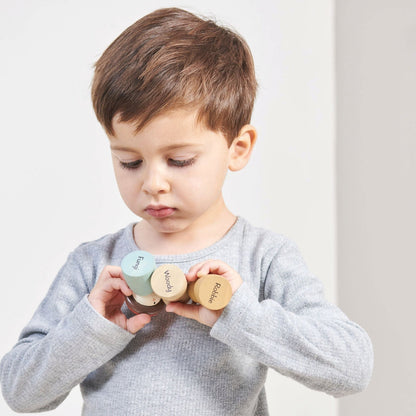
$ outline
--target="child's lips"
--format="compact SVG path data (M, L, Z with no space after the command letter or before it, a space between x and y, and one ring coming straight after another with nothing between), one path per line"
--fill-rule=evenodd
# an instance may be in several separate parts
M151 216L157 218L164 218L170 216L175 212L175 208L164 206L159 205L157 206L149 205L145 210L146 213Z

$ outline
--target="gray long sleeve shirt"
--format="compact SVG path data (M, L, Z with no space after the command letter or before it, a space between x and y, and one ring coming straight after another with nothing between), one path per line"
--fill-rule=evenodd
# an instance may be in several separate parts
M253 226L240 217L230 231L218 242L202 250L182 255L156 257L156 264L174 263L185 272L193 265L206 259L221 259L239 272L243 282L213 328L163 311L135 335L120 328L97 313L88 302L88 296L105 264L119 265L124 256L137 248L133 236L133 225L93 242L83 244L71 253L30 322L23 330L17 344L3 357L0 368L3 394L10 407L19 412L33 412L53 409L63 401L73 387L80 384L84 402L83 415L162 415L239 416L268 414L264 385L268 367L294 379L313 389L323 391L336 397L360 391L368 384L372 372L373 356L371 343L365 331L351 321L336 307L325 300L321 284L308 270L296 246L287 238ZM126 315L131 316L130 310L123 306Z

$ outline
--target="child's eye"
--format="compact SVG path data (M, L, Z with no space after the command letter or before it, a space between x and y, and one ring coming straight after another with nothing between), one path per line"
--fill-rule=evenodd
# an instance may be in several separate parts
M182 160L170 159L168 161L170 165L177 167L184 167L192 165L195 161L196 160L195 158L191 158L191 159Z
M128 162L124 162L120 161L120 166L124 169L133 170L139 168L142 163L142 160L135 160L137 161Z

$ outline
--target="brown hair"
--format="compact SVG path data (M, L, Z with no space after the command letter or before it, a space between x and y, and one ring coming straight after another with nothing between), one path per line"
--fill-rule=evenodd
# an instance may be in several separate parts
M175 8L157 10L145 16L129 27L111 43L96 63L92 87L92 102L97 117L109 136L114 134L112 123L114 116L118 116L121 122L136 122L137 132L154 117L174 108L187 108L198 109L198 122L203 122L208 129L222 132L230 144L244 125L250 122L257 87L252 56L244 39L236 33L209 20L202 19L187 11Z

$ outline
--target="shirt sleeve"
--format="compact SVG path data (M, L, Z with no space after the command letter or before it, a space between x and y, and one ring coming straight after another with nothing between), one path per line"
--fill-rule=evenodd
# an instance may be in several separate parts
M0 372L3 396L13 410L20 412L36 412L50 410L58 406L65 398L74 386L78 385L90 372L98 368L124 349L134 336L98 314L90 304L87 297L89 292L85 274L92 272L84 269L74 254L70 256L67 262L58 274L50 289L29 323L23 330L16 345L3 358L0 365Z
M368 385L371 376L373 364L373 353L371 341L366 333L360 326L349 320L339 308L329 303L324 297L322 284L308 270L295 244L288 240L273 258L267 271L264 284L264 299L259 302L259 296L246 281L235 293L219 319L211 330L211 336L286 376L290 377L313 389L326 392L334 397L338 397L361 391Z

